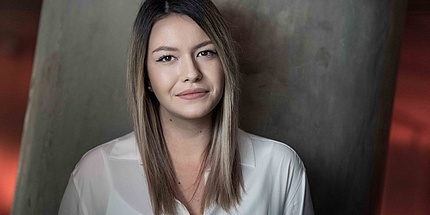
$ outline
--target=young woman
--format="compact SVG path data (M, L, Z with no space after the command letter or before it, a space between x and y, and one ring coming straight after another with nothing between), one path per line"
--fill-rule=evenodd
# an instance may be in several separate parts
M246 133L238 129L238 68L231 37L227 27L219 12L210 0L146 0L140 9L135 22L131 40L128 67L128 84L130 105L134 122L134 132L123 137L97 147L84 155L72 174L60 207L60 214L313 214L313 210L304 166L295 152L285 144Z

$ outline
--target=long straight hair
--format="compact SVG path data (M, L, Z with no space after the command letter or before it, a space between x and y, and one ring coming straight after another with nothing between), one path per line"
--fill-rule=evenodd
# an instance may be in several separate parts
M145 173L154 214L176 214L175 198L179 193L175 179L175 175L173 166L164 137L159 114L159 103L154 94L147 89L149 83L146 62L147 50L150 32L155 22L171 14L180 14L188 16L196 22L208 36L216 47L225 74L224 94L220 102L213 110L213 125L211 139L203 165L203 169L210 169L204 188L204 200L201 205L202 209L211 205L216 204L228 211L240 204L243 187L243 180L237 136L238 122L238 97L239 91L238 86L239 70L231 36L227 26L220 13L210 0L147 0L141 6L134 24L129 48L128 67L128 81L129 105L131 110L136 138Z

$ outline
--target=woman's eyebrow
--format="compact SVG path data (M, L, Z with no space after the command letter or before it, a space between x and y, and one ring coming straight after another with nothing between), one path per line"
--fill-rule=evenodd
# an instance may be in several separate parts
M153 51L151 52L154 53L160 51L179 51L179 49L174 47L166 46L161 46L159 47ZM192 51L193 50L194 51L198 49L207 45L212 44L212 41L211 40L207 40L207 41L202 42L193 47Z
M205 46L211 44L213 44L211 40L206 40L208 41L205 41L196 45L195 47L194 45L193 51Z
M178 51L179 49L173 47L165 46L161 46L159 47L153 51L152 52L152 53L160 51Z

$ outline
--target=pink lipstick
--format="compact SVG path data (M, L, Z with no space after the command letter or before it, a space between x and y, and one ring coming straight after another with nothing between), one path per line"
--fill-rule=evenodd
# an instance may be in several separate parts
M183 91L176 95L178 97L182 99L188 100L192 100L196 99L201 98L207 95L209 91L201 88L195 88L193 89L188 89Z

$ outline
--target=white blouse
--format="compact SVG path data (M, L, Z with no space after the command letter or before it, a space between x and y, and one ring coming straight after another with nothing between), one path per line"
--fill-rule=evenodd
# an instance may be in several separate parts
M59 215L99 215L103 214L112 215L132 215L153 214L150 202L146 180L134 134L132 133L96 147L85 154L72 173L61 203ZM227 212L216 205L204 209L204 215L214 214L237 214L248 215L252 214L259 215L267 214L310 215L314 214L304 166L297 154L288 146L282 143L247 133L239 130L239 143L244 183L244 190L241 203L236 208ZM184 215L189 213L183 204L177 201L177 214Z

